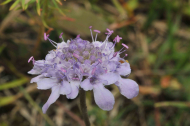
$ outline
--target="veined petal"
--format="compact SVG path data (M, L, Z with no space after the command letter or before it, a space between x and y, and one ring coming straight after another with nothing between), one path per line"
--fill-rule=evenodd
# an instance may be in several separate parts
M106 85L114 84L117 80L118 82L118 80L120 76L118 73L108 72L110 73L102 74L104 75L99 75L99 78L103 80L105 80L109 83L105 84Z
M94 46L95 47L101 47L102 45L102 43L98 41L96 41L92 43Z
M40 76L37 76L31 79L30 83L37 82L45 78L43 75L38 75Z
M45 89L49 89L54 86L58 84L57 80L55 79L47 78L43 78L45 79L41 79L41 80L37 82L38 87L36 88L44 90Z
M65 95L66 94L70 94L71 92L71 86L68 81L62 81L61 84L60 90L60 94Z
M52 103L53 103L59 98L60 94L60 85L57 85L53 87L52 90L50 97L49 97L47 102L43 105L42 109L43 113L46 113L47 110Z
M94 94L94 98L97 105L102 109L107 111L112 110L115 102L113 94L101 84L95 84L93 90Z
M70 82L71 88L71 93L66 95L68 99L72 99L76 98L79 92L79 89L80 81L72 81Z
M126 62L124 64L123 62L117 70L119 74L125 76L131 73L131 71L130 64Z
M51 51L50 53L46 55L45 59L48 60L53 60L51 59L55 58L55 52Z
M90 83L90 79L88 78L86 79L82 82L81 81L81 85L80 85L85 91L92 90L93 89L93 85Z
M134 81L130 79L126 79L120 78L116 85L117 85L120 91L120 93L129 99L131 99L137 96L139 92L139 88L138 84Z

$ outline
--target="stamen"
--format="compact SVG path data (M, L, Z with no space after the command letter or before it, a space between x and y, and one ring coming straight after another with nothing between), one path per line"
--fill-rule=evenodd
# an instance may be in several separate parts
M107 34L105 41L104 39L105 44L105 48L104 49L106 48L108 39L111 35L113 32L114 31L107 28L106 30L109 32L105 33L106 34Z
M47 40L47 36L45 32L44 35L44 40Z
M129 47L123 43L122 42L122 46L123 46L128 49Z
M107 28L106 30L109 32L104 34L106 34L111 35L114 31Z
M32 59L34 65L35 61L34 58L35 57L31 56L28 61L28 64Z
M99 33L101 32L98 30L94 30L94 32L96 32L95 42L97 39L98 32Z
M110 60L117 56L118 51L117 53L116 51L113 55L113 57L107 60Z
M121 54L127 50L123 50L125 51L120 52L120 54Z
M75 53L73 53L73 56L77 58L79 58L79 55Z
M121 52L124 48L125 47L121 48L118 52Z
M67 71L65 69L61 68L61 71L65 73Z
M47 40L48 39L53 46L56 47L55 43L56 45L57 43L56 42L48 38L50 36L45 34L47 33L44 33L44 40Z
M60 38L61 38L63 42L64 40L62 36L63 34L63 32L62 32L59 37Z
M113 57L116 57L118 52L115 52L113 55Z
M114 39L113 41L117 42L118 44L122 38L123 37L119 37L118 34Z
M55 44L58 44L52 40L48 38L47 38L53 46L55 47L57 46ZM55 43L55 44L54 44Z
M76 38L80 38L80 34L78 35L77 36Z
M79 66L80 71L83 73L84 72L82 68Z
M102 60L100 59L97 60L101 63L102 63Z
M125 54L126 55L122 58L124 58L128 56L128 54Z
M92 76L95 72L96 68L97 67L93 68L92 72L91 73Z
M93 27L91 25L89 28L91 33L92 39L93 43L94 41L94 40L91 28Z

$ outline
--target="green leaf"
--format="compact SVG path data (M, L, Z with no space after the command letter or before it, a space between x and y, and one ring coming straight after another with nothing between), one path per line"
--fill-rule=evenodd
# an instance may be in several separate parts
M0 5L4 5L7 4L13 0L7 0L2 3Z
M59 12L64 16L66 16L61 9L60 9L55 0L52 0L56 8L56 10L57 8Z
M27 9L29 5L36 1L37 0L30 0L25 6L25 11Z
M3 90L11 88L17 87L26 83L27 81L28 83L28 79L27 78L23 78L21 79L12 81L12 82L5 83L0 85L0 90Z
M22 0L22 7L24 11L25 9L25 0Z
M5 97L0 97L1 100L0 105L1 106L3 106L9 104L14 101L15 101L15 96L9 96Z
M2 44L0 47L0 55L4 49L5 49L6 45L7 44Z
M135 9L138 7L138 0L129 0L127 3L130 9L134 10Z
M9 10L12 10L14 7L15 9L15 7L20 1L21 0L16 0L11 6Z
M50 28L47 24L43 18L42 17L42 22L44 26L44 27L49 28Z
M38 0L37 2L36 0L37 7L37 11L38 15L41 15L40 6L40 0Z
M94 13L90 11L86 11L85 9L81 7L77 7L77 9L74 5L66 6L66 5L62 7L62 8L70 10L69 14L68 12L69 18L72 20L69 20L61 16L59 12L58 14L56 10L53 11L55 18L53 18L50 20L46 20L47 23L52 25L49 27L52 27L56 29L63 29L77 35L78 34L82 35L80 36L85 36L90 35L90 33L88 27L92 25L94 25L92 26L102 32L106 31L105 30L108 26L108 24L105 19L101 16L97 15ZM55 22L56 20L56 23L52 23ZM73 30L74 29L76 30Z

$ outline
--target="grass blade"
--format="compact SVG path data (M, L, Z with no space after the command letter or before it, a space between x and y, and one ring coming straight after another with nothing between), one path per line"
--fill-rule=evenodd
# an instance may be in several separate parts
M38 0L36 1L37 7L37 11L38 15L41 15L40 6L40 0Z
M0 5L4 5L7 4L13 0L7 0L2 3Z
M16 0L11 6L9 10L11 10L17 6L15 5L19 5L17 4L21 1L20 0Z
M3 90L11 88L17 87L26 83L27 81L28 83L28 79L26 78L20 78L22 79L15 80L11 82L5 83L0 85L0 90Z
M25 10L25 0L22 0L22 4L21 2L23 10Z
M56 8L56 10L57 8L59 12L64 16L66 16L61 9L60 9L55 0L52 0Z
M44 115L41 109L35 102L31 97L29 93L27 92L26 91L21 85L20 90L24 95L24 96L33 107L37 110L38 110L38 111L41 115L48 123L50 126L55 126L54 122L50 119L50 117L45 114Z

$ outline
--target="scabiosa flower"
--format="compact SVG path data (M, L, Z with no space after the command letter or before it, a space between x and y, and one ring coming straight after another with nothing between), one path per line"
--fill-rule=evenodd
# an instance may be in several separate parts
M107 29L107 35L106 39L102 42L97 40L97 35L101 32L97 30L93 30L96 34L95 39L92 34L92 26L89 27L91 32L92 42L87 41L80 38L79 34L75 39L65 42L62 37L63 33L58 37L62 39L62 43L58 43L50 39L49 36L44 33L44 39L49 40L56 49L51 51L46 55L45 60L37 60L36 62L33 56L28 60L28 62L32 61L34 66L33 69L28 72L30 74L39 75L31 79L31 83L36 82L38 86L37 88L43 90L50 89L52 90L51 94L49 98L42 108L44 114L51 104L55 102L59 97L61 95L66 95L67 99L72 99L76 98L79 92L80 88L82 88L86 91L93 90L95 102L101 109L109 111L113 108L115 100L112 94L105 86L109 85L114 84L118 87L122 95L130 99L137 96L139 91L138 84L134 81L130 79L125 79L120 76L128 76L131 72L130 64L123 59L128 55L126 54L122 59L120 56L121 53L125 52L128 46L122 43L123 48L119 51L114 51L115 44L119 42L122 38L118 36L115 37L114 42L109 42L108 39L114 31Z

